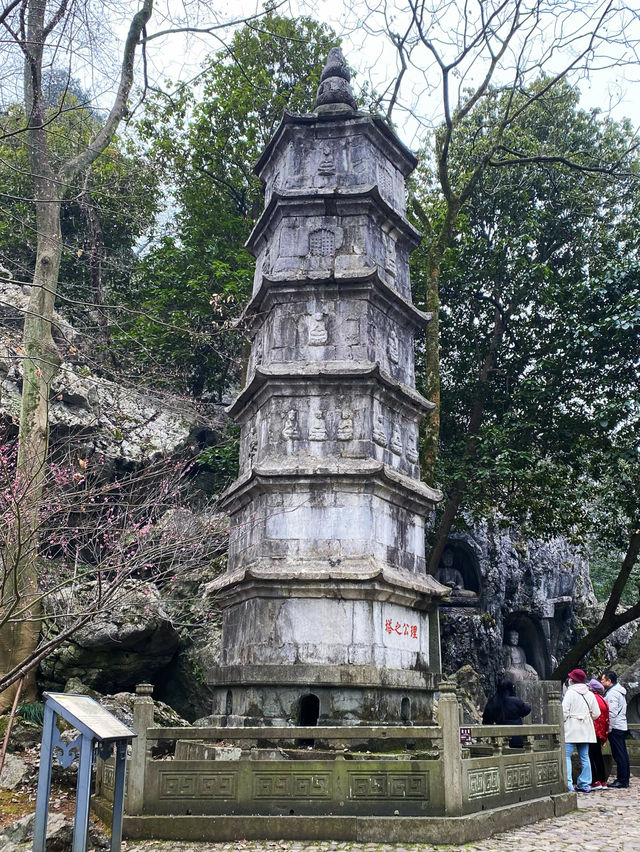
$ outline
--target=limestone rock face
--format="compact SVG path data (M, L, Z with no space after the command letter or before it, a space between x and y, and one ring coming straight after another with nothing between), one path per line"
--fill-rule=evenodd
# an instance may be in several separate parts
M163 607L160 591L154 584L129 584L108 610L99 614L85 627L76 633L72 639L54 651L41 663L41 675L46 688L60 689L72 677L79 678L84 684L102 692L114 692L133 687L139 682L152 678L154 673L168 665L178 649L179 637ZM58 612L64 604L65 591L45 599L45 608L54 608Z
M50 813L47 821L46 844L47 852L71 852L74 826L73 819L58 813ZM15 822L0 832L0 847L7 852L16 852L31 849L35 817L35 812ZM91 823L89 833L91 846L95 850L109 850L110 842L106 834Z
M26 778L29 773L29 768L25 762L13 754L9 752L5 755L5 759L0 778L0 787L7 789L14 789Z
M87 454L97 452L109 458L138 463L167 455L188 444L194 431L203 426L202 416L184 400L132 390L94 374L80 354L82 346L78 332L56 312L54 316L53 335L63 363L51 387L50 421L52 430L81 437ZM28 302L28 288L6 281L0 281L0 413L15 417L19 415L22 375L22 325ZM223 416L209 414L208 426L220 425Z
M466 558L467 583L470 570L475 573L477 596L470 607L468 600L460 601L452 593L449 604L441 608L441 629L443 669L451 674L468 662L479 673L485 690L491 695L502 667L502 649L506 632L514 630L519 634L519 645L525 650L527 661L537 672L540 679L548 678L555 663L572 645L582 620L597 613L598 605L590 582L586 557L561 538L546 542L526 540L514 532L493 529L486 523L466 533L452 536L452 547Z

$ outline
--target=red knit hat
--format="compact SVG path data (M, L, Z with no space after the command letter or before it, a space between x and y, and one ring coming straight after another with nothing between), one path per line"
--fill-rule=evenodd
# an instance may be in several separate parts
M584 684L586 680L586 675L584 671L579 669L573 669L568 675L569 679L570 679L577 683Z

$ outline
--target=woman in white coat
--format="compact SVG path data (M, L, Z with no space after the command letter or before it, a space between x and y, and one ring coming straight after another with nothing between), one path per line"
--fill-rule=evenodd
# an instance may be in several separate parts
M572 778L572 753L577 749L581 765L581 771L574 788L581 792L591 792L591 786L592 776L588 750L589 744L597 741L593 720L600 716L600 710L596 700L586 684L586 673L578 668L569 673L569 686L562 702L563 712L568 785L570 792L574 789Z

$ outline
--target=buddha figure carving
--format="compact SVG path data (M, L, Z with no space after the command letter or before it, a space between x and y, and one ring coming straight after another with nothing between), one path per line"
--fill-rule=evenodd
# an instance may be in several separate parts
M309 344L312 346L324 346L327 342L328 338L328 334L324 319L324 314L321 312L315 312L311 318L309 326Z
M524 649L518 645L519 637L518 631L513 630L508 631L505 641L507 644L503 645L502 654L502 660L505 678L514 681L536 681L540 679L535 669L526 662L526 655Z
M451 589L450 597L464 597L473 598L477 597L476 592L465 588L465 582L463 574L455 565L454 553L451 549L447 548L443 553L436 576L439 582Z

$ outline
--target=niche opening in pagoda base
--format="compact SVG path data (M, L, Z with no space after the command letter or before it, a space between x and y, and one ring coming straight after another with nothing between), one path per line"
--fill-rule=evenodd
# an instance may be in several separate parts
M401 701L401 721L405 724L409 724L411 721L411 704L409 698L405 696Z
M299 703L298 724L303 727L313 727L317 726L320 710L320 702L317 695L310 693L301 697ZM300 739L297 744L304 747L309 746L313 746L315 740L311 739Z

